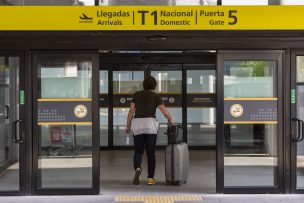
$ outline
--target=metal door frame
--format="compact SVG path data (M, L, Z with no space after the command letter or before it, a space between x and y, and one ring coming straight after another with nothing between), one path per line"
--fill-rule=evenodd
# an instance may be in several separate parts
M285 114L284 109L284 98L283 61L284 51L278 50L235 50L231 51L227 50L222 50L218 52L217 67L217 131L217 177L217 193L233 193L237 194L246 193L282 193L284 190L284 144L284 118ZM224 117L223 119L224 111L224 89L223 91L224 83L223 79L224 73L224 60L267 60L276 61L277 67L277 86L278 108L281 111L278 111L278 120L277 149L278 167L276 179L278 187L265 187L261 186L251 187L224 187Z
M25 59L25 53L20 51L0 51L0 57L19 57L19 92L15 94L19 94L22 89L25 94L25 105L19 105L19 119L23 120L22 124L19 128L19 135L23 135L22 139L25 141L21 144L19 144L19 191L0 191L0 196L11 196L26 195L30 194L30 170L31 166L30 163L31 159L29 146L31 141L29 134L30 130L27 125L31 122L26 112L28 112L30 108L30 102L28 102L30 95L28 87L26 86L26 82L29 79L25 77L28 76L27 71L25 71L26 62ZM20 102L16 100L17 104Z

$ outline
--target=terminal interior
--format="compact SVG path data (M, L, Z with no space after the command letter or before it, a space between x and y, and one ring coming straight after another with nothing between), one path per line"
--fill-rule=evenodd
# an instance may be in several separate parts
M150 51L144 52L130 51L106 52L101 50L99 69L99 90L100 138L100 181L102 194L120 194L129 192L140 193L166 192L171 193L216 193L216 148L216 61L217 52L211 50L197 52L175 51ZM142 82L146 75L151 75L155 77L158 83L155 91L161 95L165 104L172 115L175 122L184 126L184 141L188 144L190 152L190 165L188 181L186 185L178 186L167 186L165 180L165 148L167 144L167 138L164 133L167 127L166 121L158 111L157 118L160 122L157 144L157 164L155 177L158 181L157 186L147 186L146 158L143 162L143 172L140 186L132 186L133 170L132 162L133 156L132 145L126 145L124 132L130 100L134 92L143 89ZM48 125L42 123L38 125L38 174L36 178L38 188L89 188L92 184L92 125L83 124L77 125ZM225 158L224 177L224 184L230 186L269 186L277 184L275 179L277 171L277 152L276 127L272 124L225 124L224 139ZM19 186L19 178L18 145L12 144L12 121L18 118L19 107L18 103L20 95L15 93L19 86L17 80L20 60L16 57L0 57L0 64L6 68L1 71L0 78L1 85L0 156L0 191L18 190ZM72 60L59 59L54 61L46 58L38 62L37 68L38 74L39 95L40 100L59 98L64 99L77 98L92 99L92 82L92 62L88 60L84 57ZM270 61L249 61L245 62L231 61L225 65L225 94L229 97L275 96L275 81L277 77L274 70L275 64ZM299 184L304 184L302 167L298 167ZM299 151L298 166L303 163L302 156L303 152ZM197 104L195 98L203 98L207 103ZM176 62L167 59L176 57ZM300 86L299 95L303 93ZM117 61L117 55L122 58ZM254 80L249 79L254 76Z
M215 54L211 52L206 52L208 56L212 60L204 61L200 64L190 64L162 62L162 58L169 54L181 54L182 50L173 52L154 52L141 57L137 64L131 64L122 60L122 64L102 64L100 70L100 94L106 100L106 94L109 94L108 89L112 90L112 119L110 122L106 116L100 122L101 134L106 135L111 134L114 136L101 136L101 144L102 148L107 148L109 144L112 144L112 150L104 152L107 156L103 156L103 151L101 151L101 164L104 169L104 173L101 173L101 191L116 191L122 193L131 191L134 192L161 192L210 193L216 193L216 107L215 103L203 107L192 105L184 105L182 98L185 92L190 95L205 93L212 97L215 95L216 78L215 77ZM158 150L157 155L156 178L159 182L156 187L151 187L147 186L146 160L144 159L143 164L142 187L129 185L133 179L132 164L133 151L129 150L125 143L125 128L128 111L129 101L126 105L123 98L129 99L134 92L143 89L142 84L143 78L148 75L152 75L157 80L158 84L155 91L161 95L170 113L174 117L174 122L182 125L186 123L184 130L187 137L185 140L190 148L190 165L189 178L187 184L180 187L172 186L167 186L165 182L165 148L167 144L167 136L164 134L167 128L167 121L158 110L156 116L160 123L157 141ZM100 118L104 115L109 116L108 107L100 107ZM112 164L121 169L113 176L113 171ZM114 127L109 130L109 123ZM108 85L113 85L109 89ZM113 159L109 159L109 154ZM153 54L156 55L153 59Z

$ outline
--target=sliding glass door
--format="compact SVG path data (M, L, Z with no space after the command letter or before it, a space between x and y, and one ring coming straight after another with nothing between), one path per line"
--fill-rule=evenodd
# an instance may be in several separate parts
M21 56L13 54L0 54L0 195L11 195L26 194L26 188L25 179L26 175L25 160L25 126L26 122L24 116L25 101L24 78L23 59Z
M291 144L291 191L294 193L304 193L304 51L293 51L291 57L291 89L290 93L291 95L290 99L291 113L291 121L290 119L291 127L291 136L290 138Z
M282 138L283 127L282 118L283 111L282 104L282 55L280 51L264 51L260 52L248 51L221 52L218 57L218 106L217 121L218 125L217 136L218 140L217 144L218 156L218 192L230 193L253 193L280 192L282 188L283 179L282 169L283 153Z
M43 54L34 54L34 69L35 73L34 86L34 103L36 107L34 115L34 192L38 194L99 194L99 111L98 100L99 96L98 85L99 80L98 67L98 54L81 53Z

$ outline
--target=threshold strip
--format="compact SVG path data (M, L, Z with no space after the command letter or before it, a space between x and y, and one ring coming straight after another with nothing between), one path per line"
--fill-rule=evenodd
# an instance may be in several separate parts
M170 195L172 196L116 196L115 198L115 202L135 202L154 203L173 203L177 201L202 201L203 199L201 196L197 195L182 195L174 196Z

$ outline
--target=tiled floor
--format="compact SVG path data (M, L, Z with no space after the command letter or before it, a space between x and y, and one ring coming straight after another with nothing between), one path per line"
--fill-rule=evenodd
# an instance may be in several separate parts
M121 194L157 194L160 192L164 194L181 193L193 194L202 193L215 193L216 189L216 172L215 151L210 151L194 150L190 151L190 170L187 184L180 186L167 186L165 183L165 150L159 150L156 155L157 161L155 177L158 181L158 184L154 186L148 186L146 183L147 180L146 161L144 157L142 166L143 168L143 172L141 178L141 184L137 186L132 185L133 174L134 175L132 162L133 152L131 151L101 151L101 193L106 195Z
M190 151L190 168L188 182L186 185L178 186L167 186L165 183L165 170L164 166L165 162L164 158L165 154L164 150L157 151L157 162L156 177L159 182L154 186L150 186L146 185L146 159L143 160L143 168L142 181L139 186L132 185L133 172L132 161L133 152L124 150L122 151L101 151L101 194L89 196L37 196L15 197L0 197L0 203L66 203L113 203L119 200L131 202L139 202L137 200L142 199L141 202L152 203L171 203L173 199L184 199L184 201L174 201L179 203L188 202L219 203L297 203L304 203L304 195L271 195L267 194L261 195L229 195L215 194L216 173L215 166L215 151L202 151L196 150ZM195 197L203 200L194 201Z

